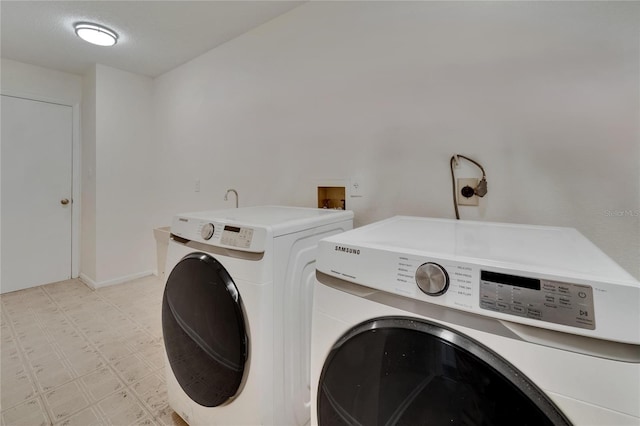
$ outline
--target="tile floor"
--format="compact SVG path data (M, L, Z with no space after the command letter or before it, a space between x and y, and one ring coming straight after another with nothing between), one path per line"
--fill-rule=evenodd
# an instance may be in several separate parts
M164 376L164 361L160 314L163 287L159 279L153 276L93 291L78 280L71 280L0 295L1 316L0 341L0 409L2 426L73 425L186 425L168 406Z

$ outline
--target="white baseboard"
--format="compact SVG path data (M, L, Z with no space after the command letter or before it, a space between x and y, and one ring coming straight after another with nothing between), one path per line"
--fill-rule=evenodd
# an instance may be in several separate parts
M78 278L89 287L95 290L96 289L113 285L119 284L133 280L149 276L154 275L154 271L146 271L126 276L119 277L114 279L98 282L95 281L81 272Z
M83 273L80 273L78 278L79 278L84 284L93 289L96 289L97 287L95 281L94 281Z

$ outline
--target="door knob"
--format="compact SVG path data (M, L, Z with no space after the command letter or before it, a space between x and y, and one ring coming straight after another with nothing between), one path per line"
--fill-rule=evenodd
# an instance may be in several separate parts
M63 199L59 202L63 205L65 205L69 204L69 199L65 199L67 198Z

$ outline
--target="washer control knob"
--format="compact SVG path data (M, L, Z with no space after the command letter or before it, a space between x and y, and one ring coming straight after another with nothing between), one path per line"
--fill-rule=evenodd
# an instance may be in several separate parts
M449 278L445 269L441 266L432 262L427 262L418 267L416 271L415 278L417 285L420 289L422 291L428 295L433 296L438 296L443 294L448 290L449 282Z
M208 240L213 237L214 231L214 225L210 223L204 224L201 230L201 235L204 240Z

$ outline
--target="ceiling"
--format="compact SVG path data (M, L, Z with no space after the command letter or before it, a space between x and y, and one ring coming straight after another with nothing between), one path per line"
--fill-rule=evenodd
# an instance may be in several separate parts
M1 57L76 74L83 74L94 62L131 72L152 77L158 76L300 5L302 1L147 1L15 1L1 0L0 5L0 23ZM118 43L112 47L94 46L83 41L74 34L73 23L87 21L102 24L114 30L119 36Z

